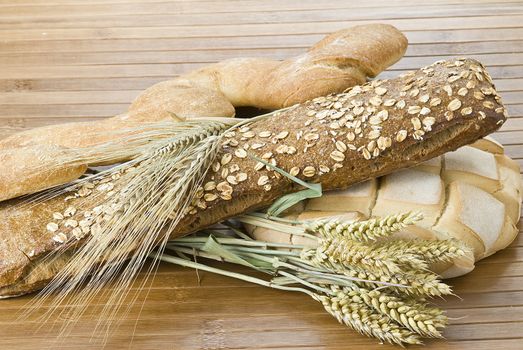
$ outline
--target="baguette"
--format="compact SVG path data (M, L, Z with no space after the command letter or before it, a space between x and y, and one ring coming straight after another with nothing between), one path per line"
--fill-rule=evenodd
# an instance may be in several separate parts
M53 125L21 132L0 141L0 153L5 150L11 154L9 162L3 162L12 179L44 179L48 168L53 168L55 176L48 177L49 181L24 181L23 185L0 177L4 185L0 192L0 201L24 194L29 194L62 183L72 181L82 174L58 167L52 161L56 156L54 148L43 147L39 152L41 156L38 162L29 162L27 167L20 168L17 161L39 145L72 148L88 147L110 141L117 141L129 136L119 131L132 128L140 128L144 123L173 120L173 116L182 119L191 119L205 117L234 117L236 106L250 106L273 109L284 107L318 96L334 92L340 92L349 87L364 83L367 77L373 77L402 57L407 47L407 38L391 25L371 24L349 28L330 34L302 55L281 61L253 58L242 58L227 60L181 76L175 79L158 83L147 89L134 100L127 113L100 121L73 123ZM90 163L94 166L104 164ZM36 165L31 169L30 164Z
M0 164L2 164L2 170L0 173L0 201L43 190L47 188L65 183L78 178L86 171L87 165L55 165L53 168L46 165L53 163L56 158L60 157L65 151L62 147L50 145L33 145L14 151L11 149L0 150Z
M345 93L317 98L311 101L274 114L227 133L216 162L207 174L199 196L194 199L186 215L170 233L173 238L190 233L241 213L265 207L281 195L299 190L299 186L247 155L259 157L306 181L322 183L324 190L343 189L358 182L384 175L398 169L412 166L475 141L499 128L505 120L506 112L488 74L479 62L468 58L449 61L442 61L395 79L371 82L351 89ZM94 225L85 227L78 238L78 227L67 226L63 219L55 219L48 213L61 212L66 205L78 208L63 214L77 223L96 210L104 212L104 195L92 196L91 191L117 196L120 184L117 177L104 183L93 184L94 188L56 198L29 208L21 208L14 202L4 203L0 208L4 220L0 227L0 237L15 246L19 237L40 237L51 229L47 236L58 249L79 244L90 235L96 236ZM67 261L67 255L61 255L51 270L42 267L40 257L50 251L33 245L32 264L21 256L16 263L10 263L12 251L2 250L0 273L0 296L17 295L39 288L54 275L54 271ZM27 227L25 222L16 219L21 216L43 218ZM36 277L29 272L35 266L48 273L40 273ZM23 271L16 275L11 271Z

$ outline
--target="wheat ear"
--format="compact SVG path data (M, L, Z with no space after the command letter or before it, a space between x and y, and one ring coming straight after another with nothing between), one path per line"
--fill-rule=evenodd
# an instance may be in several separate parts
M87 242L77 250L71 260L41 293L32 306L32 310L44 304L51 297L52 310L61 310L57 307L68 298L68 303L77 306L65 316L63 311L57 311L61 316L76 321L94 297L104 293L103 287L110 283L114 285L110 292L110 298L101 314L100 321L107 316L114 316L120 309L129 292L130 286L145 260L156 246L162 251L171 231L183 217L197 189L201 184L206 173L218 153L223 133L230 128L232 124L213 121L203 121L181 132L179 126L170 137L162 136L150 143L151 148L138 150L141 155L115 168L94 176L98 178L109 177L115 174L119 176L119 189L116 195L102 201L103 210L93 217L92 235L87 238ZM155 267L154 263L148 272L151 273ZM140 287L145 285L146 279Z

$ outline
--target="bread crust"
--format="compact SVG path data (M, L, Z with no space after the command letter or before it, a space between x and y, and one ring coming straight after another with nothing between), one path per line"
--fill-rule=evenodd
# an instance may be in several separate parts
M342 91L347 88L365 82L367 76L373 77L402 57L407 47L407 38L393 26L380 24L369 24L346 29L330 34L302 55L282 61L257 58L239 58L224 61L181 76L175 79L158 83L147 89L134 100L127 113L100 121L80 122L48 126L21 132L0 141L0 152L9 152L9 162L3 162L15 181L0 177L6 188L17 188L17 191L0 191L0 201L74 180L82 174L77 166L76 172L66 167L57 167L53 161L57 151L52 147L81 148L121 139L130 136L121 130L140 129L144 123L167 120L218 117L234 117L236 106L253 106L259 108L276 109L305 101L314 97ZM39 151L40 159L28 159L27 155L33 147L43 146ZM39 181L46 173L44 168L53 168L54 174L48 181ZM18 159L28 160L26 170L20 169ZM30 176L34 172L42 172L41 176ZM91 166L104 164L94 162ZM24 178L28 181L17 181Z
M397 169L412 166L472 142L498 129L506 119L506 112L488 74L479 62L468 58L441 62L394 79L374 82L352 88L345 93L319 98L277 113L265 119L258 120L231 132L223 143L215 166L206 176L204 183L215 183L199 198L195 198L189 212L170 234L173 238L190 233L239 214L264 207L284 194L299 190L298 186L269 168L259 166L257 161L246 154L262 158L306 181L321 183L325 190L342 189L359 182L387 174ZM17 294L32 289L23 282L29 271L13 279L10 265L3 263L0 282L0 295ZM24 222L14 223L18 214L16 204L7 203L0 207L0 212L11 225L10 230L0 229L1 239L11 239L27 228ZM73 219L81 219L85 211L101 204L95 200L104 196L87 196ZM55 212L54 206L62 206L54 201L42 203L30 209L36 212ZM31 222L31 234L41 234L52 218L38 222ZM0 261L8 261L8 252L1 251ZM65 227L62 231L67 237L71 237L71 231ZM119 182L115 179L113 191L118 191ZM74 205L78 199L72 198L68 205ZM466 94L457 94L464 88L468 89Z

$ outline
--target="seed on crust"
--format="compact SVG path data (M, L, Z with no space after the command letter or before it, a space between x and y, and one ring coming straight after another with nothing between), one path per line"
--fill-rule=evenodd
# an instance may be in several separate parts
M414 127L414 130L418 130L421 129L421 121L416 117L417 118L413 118L409 121L411 122L413 127Z
M269 179L269 177L265 175L261 175L263 176L260 176L257 182L258 185L261 186L262 186L268 183Z
M466 107L461 110L461 114L464 116L469 115L472 113L472 107Z
M421 107L416 105L412 106L409 106L408 109L407 113L410 114L417 114L421 111Z
M271 184L267 184L263 186L264 190L268 192L269 191L272 189L272 185Z
M311 166L306 166L303 171L303 175L306 177L313 177L315 175L316 171L316 169L315 168Z
M67 207L64 212L64 216L67 217L71 217L76 214L77 209L75 207L69 206L71 207Z
M220 166L220 162L214 162L212 165L212 170L215 174L216 173L220 170L221 164Z
M66 242L67 241L67 237L64 233L60 232L58 233L52 237L53 241L54 241L61 244Z
M367 149L370 151L368 152L373 152L376 146L376 141L373 140L371 141L367 144Z
M429 101L430 97L428 94L423 94L425 95L420 96L418 100L423 103L425 103Z
M341 152L337 150L334 150L334 151L330 153L330 157L337 162L340 162L344 160L345 158L344 154Z
M440 98L436 97L432 99L431 99L429 103L430 106L433 107L438 106L442 102Z
M315 133L309 133L305 135L304 138L307 141L313 141L319 139L319 134Z
M454 75L450 77L446 80L450 83L452 83L460 79L460 76L458 75Z
M484 100L485 96L484 95L481 91L477 90L475 91L474 91L473 95L475 99L480 100Z
M236 179L238 182L242 182L246 180L247 180L248 176L246 173L242 172L241 172L236 175Z
M271 152L267 152L265 153L260 157L265 160L270 159L273 155L273 153Z
M382 103L382 99L377 96L374 96L370 98L369 101L370 104L377 107L378 105L379 107Z
M409 93L409 94L411 97L415 97L419 95L420 90L416 88L412 89Z
M387 93L387 89L382 87L376 87L374 91L377 95L381 96Z
M271 136L273 134L269 131L263 131L261 132L257 135L261 138L267 138Z
M253 131L249 131L245 133L244 132L243 137L248 138L252 138L256 135L255 134Z
M468 92L468 89L465 87L463 87L459 89L457 93L460 96L466 96Z
M225 165L229 163L230 162L232 158L232 154L228 153L226 153L222 156L221 161L221 165Z
M292 167L289 172L290 175L293 176L297 176L299 173L300 169L297 167Z
M389 115L389 112L386 110L382 110L380 111L375 115L377 116L383 121L387 120Z
M63 220L64 218L64 217L61 213L57 212L56 212L54 213L53 214L53 219L58 220Z
M362 153L365 159L367 160L371 159L372 155L371 154L367 149L368 148L363 148L362 151Z
M219 196L221 198L224 200L231 200L232 198L232 194L231 196L232 191L231 193L227 192L223 192L225 193L220 193ZM191 214L195 214L197 212L191 212Z
M208 202L210 202L215 200L219 197L216 194L212 193L206 193L204 196L204 200Z
M446 111L444 114L447 120L449 121L453 119L454 117L454 116L453 112L449 111Z
M277 139L285 139L289 134L289 132L287 131L283 131L279 133L274 137Z
M460 100L458 99L454 99L448 104L447 109L452 112L458 110L461 106L462 104Z
M378 125L382 123L382 119L377 115L374 115L370 117L369 122L372 125Z
M425 117L422 122L422 123L424 126L425 127L431 127L435 122L435 118L433 117Z
M407 136L407 130L399 130L396 136L396 140L397 142L401 142L405 140Z
M324 165L320 165L319 168L320 172L322 173L326 173L330 172L330 168Z
M425 107L423 107L420 112L420 115L427 115L432 111L429 108Z
M55 232L57 231L59 227L58 224L57 224L53 222L47 224L46 229L50 232Z
M236 176L232 175L228 175L226 179L230 184L235 185L238 183L236 179Z
M89 196L92 192L91 190L85 187L83 187L78 190L78 194L80 197L84 197ZM100 191L100 188L99 189Z
M205 191L211 191L215 189L216 188L216 184L215 181L208 181L210 182L205 183L204 188Z
M353 141L355 138L355 133L353 132L348 132L346 136L349 141Z
M443 88L443 89L447 94L448 96L452 96L452 89L450 85L445 85Z
M389 107L393 106L396 102L396 100L394 99L388 99L383 102L383 105Z
M417 140L422 140L425 133L424 131L420 129L421 130L416 130L413 134L413 138Z
M345 143L343 141L337 140L339 141L336 141L335 145L338 151L343 152L347 151L347 147Z
M236 149L235 154L236 157L241 158L245 158L247 156L247 152L244 149L240 148L238 149Z
M221 192L232 192L233 190L233 188L225 181L221 182L216 186L217 190Z
M76 228L78 225L78 221L71 219L69 219L65 221L64 226L70 228Z
M275 149L276 153L281 154L286 153L288 149L288 146L283 144L279 146Z
M483 102L483 106L489 109L493 109L494 107L494 103L491 101L487 101L489 100Z
M353 108L353 113L355 116L359 116L360 115L364 112L365 108L360 106Z
M257 163L254 168L254 170L258 171L264 168L265 166L265 164L261 162L257 162Z
M396 103L396 107L399 109L403 109L406 105L406 102L403 100L401 100Z
M371 130L367 135L368 138L372 140L373 139L377 139L380 135L380 130L374 129L375 130Z

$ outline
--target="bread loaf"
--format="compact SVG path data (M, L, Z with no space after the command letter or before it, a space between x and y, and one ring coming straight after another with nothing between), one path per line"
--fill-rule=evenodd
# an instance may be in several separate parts
M395 212L420 211L424 214L424 219L396 234L396 237L411 239L438 239L457 238L473 248L474 256L459 261L454 265L449 264L437 266L439 272L445 277L453 277L472 271L474 262L488 256L509 245L519 233L516 225L519 220L523 190L519 166L508 168L504 164L515 162L500 152L500 145L491 139L483 139L471 146L466 146L412 168L403 170L341 190L327 192L322 197L313 199L303 203L301 208L295 208L286 218L296 220L304 220L308 218L339 216L368 219L373 216L385 216ZM289 235L262 228L250 227L252 234L258 239L279 241ZM459 174L455 169L455 159L461 159ZM500 176L504 171L507 176ZM491 173L491 177L484 176Z
M170 233L172 237L178 237L208 226L230 217L266 206L283 194L299 190L298 186L248 155L259 157L306 181L321 182L325 190L343 189L353 184L384 175L400 168L412 166L472 142L496 130L505 120L505 110L492 84L491 78L478 61L465 59L443 61L395 79L373 82L352 88L345 93L317 98L311 101L274 114L227 133L216 161L206 177L199 196L194 198L186 216ZM22 230L29 236L40 236L49 228L53 231L56 247L66 247L77 236L95 235L93 222L87 223L81 232L46 213L62 211L64 205L60 200L77 209L68 219L79 222L96 211L104 213L107 198L118 194L120 184L117 177L65 196L51 202L45 202L31 208L20 208L14 203L4 203L0 208L4 221L0 229L0 238L12 241L17 240ZM32 268L3 262L0 268L1 284L0 295L19 294L33 289L23 281ZM15 218L20 215L42 216L46 219L29 227ZM32 277L33 286L53 276ZM8 251L1 251L1 262L11 261ZM10 277L13 270L25 272L15 278ZM93 191L103 195L92 196Z
M0 152L4 150L10 154L4 165L13 179L23 179L28 176L27 172L36 173L29 178L42 178L48 174L47 168L52 168L55 175L46 182L34 181L24 181L19 183L4 181L4 187L18 190L0 192L0 200L12 198L17 195L27 194L76 179L81 173L58 167L51 161L45 164L44 160L52 160L57 156L53 147L43 147L39 149L40 158L38 162L26 162L23 171L17 162L39 145L73 148L87 147L126 137L120 130L142 127L143 123L167 120L174 120L173 116L182 119L206 117L234 117L236 106L250 106L273 109L284 107L318 96L341 91L351 86L364 83L367 77L373 77L402 57L407 47L407 39L396 29L390 25L370 24L345 29L329 35L315 45L305 54L282 61L253 58L241 58L224 61L174 79L156 84L139 95L130 107L128 113L104 120L47 126L19 133L0 141Z
M47 166L55 159L65 152L62 147L47 145L38 146L32 145L15 151L8 149L0 150L0 163L2 167L0 174L0 201L20 196L29 193L33 193L58 185L69 182L80 177L87 169L87 165L56 165L52 167Z

